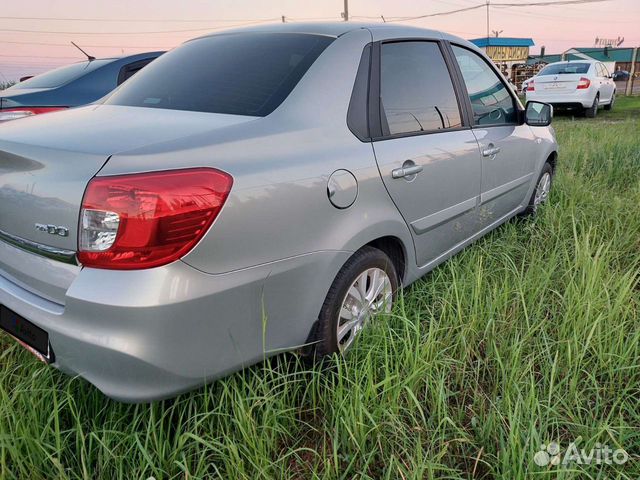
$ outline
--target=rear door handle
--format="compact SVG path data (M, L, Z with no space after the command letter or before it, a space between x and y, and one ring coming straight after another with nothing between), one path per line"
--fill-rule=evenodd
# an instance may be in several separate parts
M392 178L397 179L412 176L417 174L423 171L423 165L412 165L392 170Z
M485 157L493 157L497 155L501 150L501 148L499 147L494 147L492 146L482 150L482 155Z

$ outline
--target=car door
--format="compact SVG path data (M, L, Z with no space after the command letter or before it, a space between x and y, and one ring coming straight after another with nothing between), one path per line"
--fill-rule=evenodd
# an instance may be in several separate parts
M473 113L473 131L478 141L482 158L481 175L480 220L486 227L513 213L527 200L526 195L533 177L536 161L534 150L535 139L531 130L527 125L519 121L520 104L505 83L501 75L487 59L469 48L457 45L451 45L452 51L462 77L470 107Z
M600 76L599 80L601 84L600 91L600 100L601 104L609 104L615 88L615 84L611 78L607 68L604 64L598 63L599 68L598 72Z
M601 63L595 63L593 66L594 76L593 80L596 86L599 96L599 104L601 105L607 103L608 100L604 76Z
M372 97L380 101L376 108L369 108L380 122L378 135L373 141L373 147L383 181L390 195L410 228L414 241L418 266L423 266L437 259L474 234L478 229L475 213L480 191L480 158L477 142L469 126L462 122L464 118L454 84L459 79L451 77L452 59L447 63L444 44L436 41L411 41L384 42L376 49L378 70L372 82Z

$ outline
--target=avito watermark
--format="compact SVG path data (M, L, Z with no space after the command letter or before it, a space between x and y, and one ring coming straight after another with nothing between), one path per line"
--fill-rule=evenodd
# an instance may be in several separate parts
M598 465L607 464L614 464L621 465L625 463L629 460L629 455L624 449L620 448L615 449L606 444L596 443L594 447L589 450L578 447L579 438L568 445L564 450L559 442L552 442L541 445L539 451L535 452L534 459L535 464L541 467L552 465L553 466L561 465L565 466L574 465L585 465L594 464Z

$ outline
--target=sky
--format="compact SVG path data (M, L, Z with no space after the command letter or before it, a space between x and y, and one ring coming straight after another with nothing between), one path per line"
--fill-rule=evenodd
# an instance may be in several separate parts
M97 58L174 48L186 40L211 32L247 24L279 22L284 14L286 21L338 21L343 10L343 0L108 0L3 0L0 10L0 82L15 80L22 76L37 74L85 58L69 42L74 41ZM538 53L542 45L547 53L559 53L573 47L593 47L595 38L624 38L623 47L640 46L640 0L605 0L598 3L562 6L535 6L503 7L497 5L489 7L490 29L500 31L500 37L532 37L535 43L530 53ZM353 21L383 22L381 16L388 20L398 21L397 17L411 17L466 8L485 3L485 0L349 0L349 14ZM486 7L455 14L412 20L399 20L399 23L441 30L469 39L486 36ZM528 3L542 0L489 0L493 3Z

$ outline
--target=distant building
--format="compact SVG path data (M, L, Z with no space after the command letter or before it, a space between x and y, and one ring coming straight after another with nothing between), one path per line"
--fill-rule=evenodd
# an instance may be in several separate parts
M487 54L504 74L508 78L520 89L523 81L533 76L547 64L562 61L596 60L603 63L612 74L618 70L631 71L633 59L633 48L610 47L606 48L592 47L582 47L572 48L560 54L530 55L530 47L535 44L532 38L493 37L485 37L469 40ZM640 70L640 52L636 60L635 69L636 75Z
M600 48L579 47L570 49L561 54L551 54L542 56L538 55L530 55L527 60L526 65L533 68L537 71L545 65L551 63L562 61L568 61L593 60L601 62L606 66L611 74L619 70L630 72L632 63L633 48L614 48L610 47L606 49ZM640 72L640 55L636 60L635 71L636 73Z
M526 63L529 56L530 47L534 45L533 39L529 38L493 37L484 37L470 40L474 44L481 49L488 55L507 77L512 78L512 69L514 65Z
M543 56L537 55L530 55L525 63L528 65L546 64L558 62L562 60L562 54L551 54Z
M562 54L565 60L595 60L604 63L608 70L612 73L618 70L630 71L633 60L633 48L604 48L584 48L573 48L568 50ZM640 58L636 58L636 73L640 68Z

